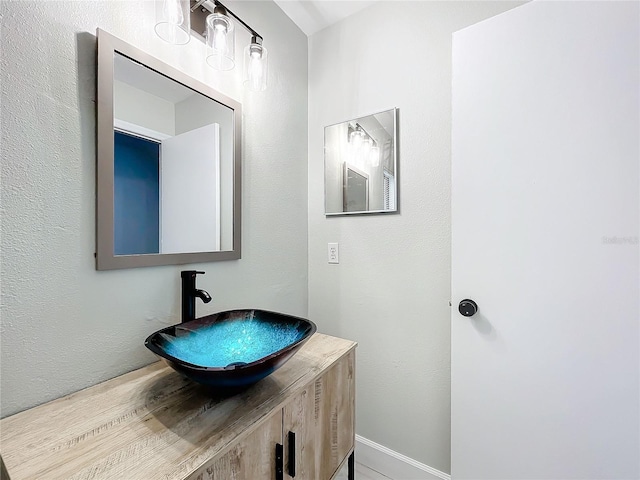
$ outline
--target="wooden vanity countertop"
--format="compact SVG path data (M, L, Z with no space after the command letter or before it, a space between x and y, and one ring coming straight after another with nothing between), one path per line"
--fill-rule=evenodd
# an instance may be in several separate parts
M236 441L241 440L307 385L312 382L355 347L355 342L316 333L293 357L278 370L243 392L227 398L216 398L211 390L183 378L162 361L42 405L0 420L0 455L12 480L56 479L183 480L207 461L224 454Z

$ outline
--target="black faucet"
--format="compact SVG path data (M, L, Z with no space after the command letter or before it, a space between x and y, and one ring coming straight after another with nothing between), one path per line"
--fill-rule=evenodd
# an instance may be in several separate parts
M211 297L208 292L196 288L196 274L205 274L205 272L191 270L186 271L181 271L182 285L182 323L195 319L195 298L198 297L205 303L209 303L211 301Z

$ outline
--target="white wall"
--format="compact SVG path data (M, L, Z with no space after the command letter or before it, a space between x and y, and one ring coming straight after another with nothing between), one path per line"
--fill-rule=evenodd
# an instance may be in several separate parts
M439 470L450 472L450 207L451 33L520 4L512 2L380 2L309 38L309 315L322 331L358 341L357 378L357 433L367 438ZM393 107L399 107L399 214L389 215L324 218L323 127ZM327 242L340 242L340 265L327 265Z
M197 280L214 298L208 305L198 304L198 315L236 307L260 307L301 315L307 314L307 189L307 39L273 2L238 2L233 10L265 36L265 45L270 51L270 84L267 92L256 94L242 93L240 67L230 73L216 73L204 65L201 44L195 41L184 47L167 45L153 34L154 2L72 1L0 1L2 36L1 71L2 89L2 128L1 349L1 414L5 416L150 363L156 358L142 346L147 334L179 320L180 285L179 272L183 267L173 266L97 272L94 266L95 232L95 107L96 27L101 27L243 103L243 245L242 260L195 265L208 273ZM238 46L250 41L248 36L238 38Z

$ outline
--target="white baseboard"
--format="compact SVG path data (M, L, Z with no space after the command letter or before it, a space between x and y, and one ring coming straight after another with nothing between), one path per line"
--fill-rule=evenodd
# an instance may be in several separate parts
M447 474L392 450L363 437L356 435L355 457L357 462L395 480L451 480L451 476Z

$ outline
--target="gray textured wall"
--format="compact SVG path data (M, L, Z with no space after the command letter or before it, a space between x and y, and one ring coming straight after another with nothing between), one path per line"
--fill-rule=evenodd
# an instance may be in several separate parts
M450 296L451 70L451 33L520 4L515 2L444 1L404 2L380 2L309 37L309 315L324 332L358 341L357 372L357 434L444 472L450 472ZM323 163L323 127L394 107L399 107L399 214L324 218ZM327 265L327 242L340 242L340 265Z
M243 251L241 260L196 265L208 273L197 281L214 296L210 305L198 304L199 315L235 307L260 307L306 316L307 310L307 39L273 2L239 2L235 10L263 35L270 54L270 86L265 93L245 93L241 87L242 50L250 38L240 30L237 45L237 68L231 73L214 72L204 65L201 44L194 40L185 47L167 45L153 31L155 16L153 2L79 1L0 1L2 33L1 74L2 97L1 312L1 416L5 416L148 364L156 358L143 347L145 336L160 328L179 321L179 266L99 272L94 269L95 223L95 30L100 27L244 103Z

